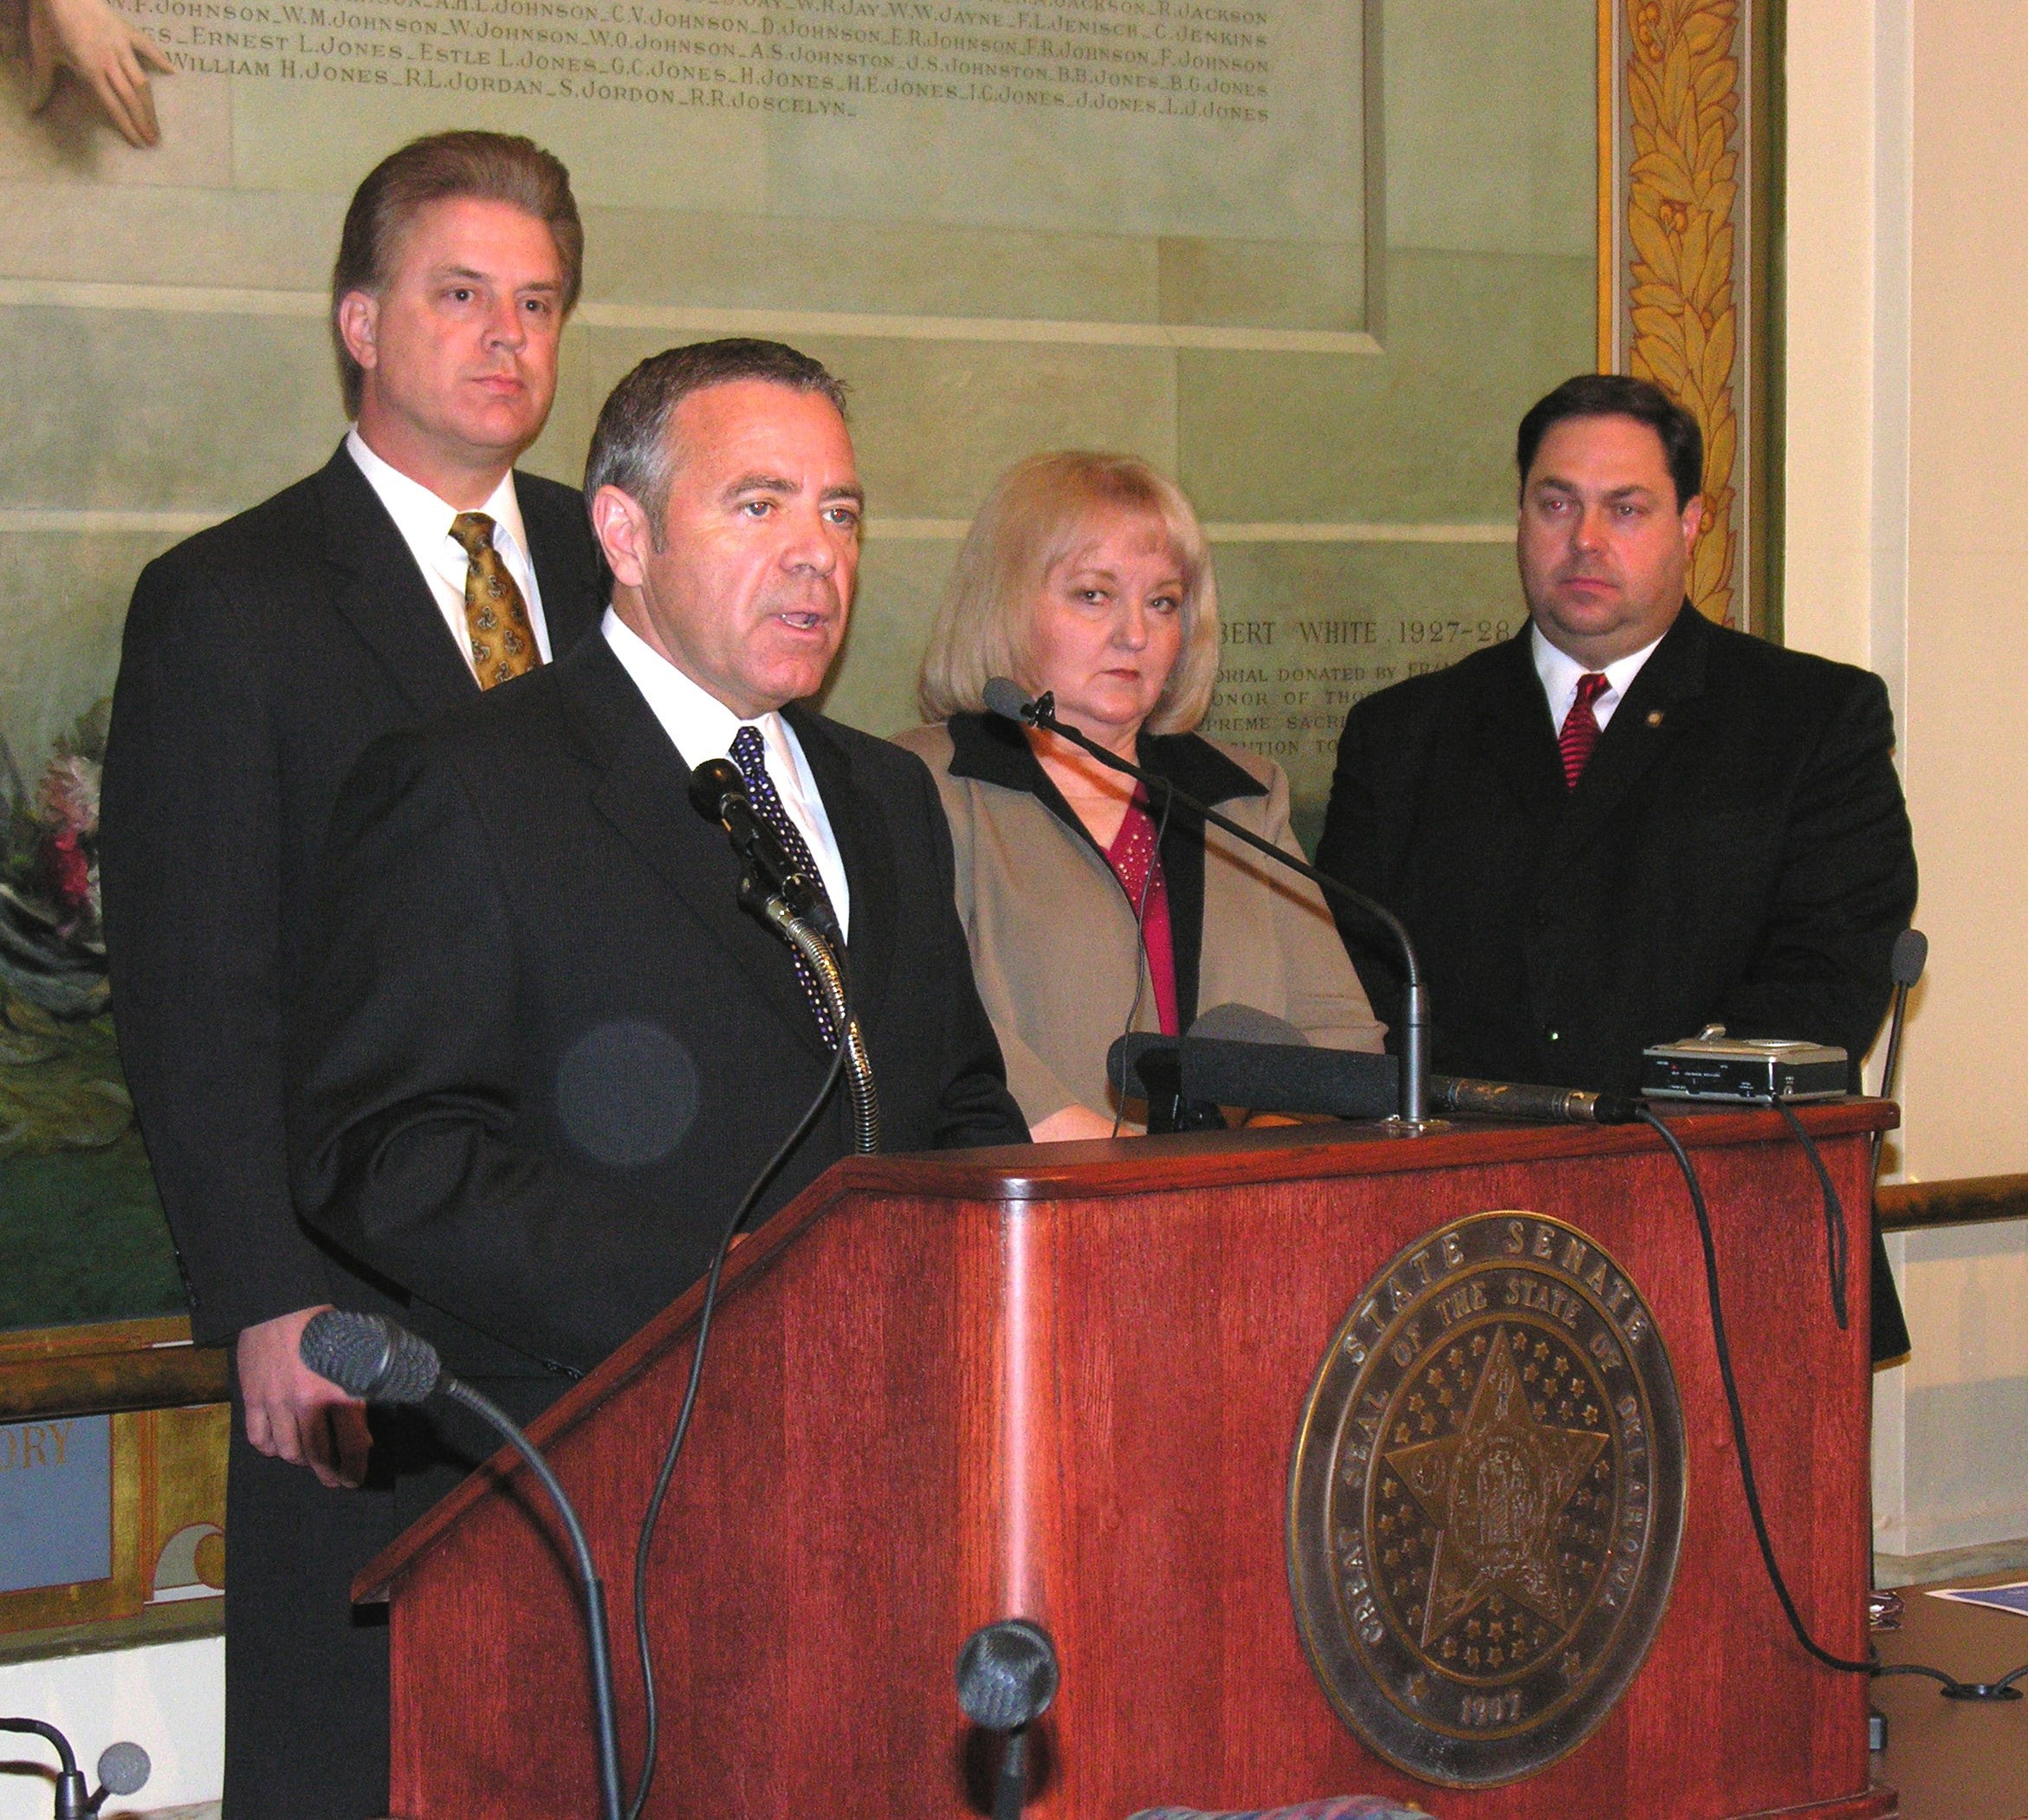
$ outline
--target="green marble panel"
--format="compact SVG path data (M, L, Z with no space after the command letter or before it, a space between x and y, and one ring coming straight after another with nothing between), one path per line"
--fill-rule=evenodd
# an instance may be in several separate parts
M1187 350L1177 356L1179 476L1208 521L1474 523L1512 517L1513 429L1529 404L1564 378L1593 366L1592 265L1586 260L1396 249L1389 256L1383 357Z
M916 703L916 683L921 658L957 546L956 541L882 538L876 527L869 534L862 554L858 593L846 643L823 700L825 711L848 723L884 737L918 724L922 717Z
M325 461L345 428L331 353L322 319L36 308L0 309L0 372L38 376L36 384L0 385L0 507L230 511L256 502Z
M172 534L0 533L0 729L24 774L38 772L49 755L51 742L110 691L117 668L121 631L135 579L146 562L176 541Z

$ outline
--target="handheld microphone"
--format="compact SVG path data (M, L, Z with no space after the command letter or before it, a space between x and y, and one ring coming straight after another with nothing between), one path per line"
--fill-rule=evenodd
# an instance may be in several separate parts
M578 1514L547 1461L509 1416L486 1396L443 1370L434 1346L385 1317L327 1308L310 1318L299 1342L299 1357L307 1369L366 1402L416 1405L439 1393L476 1414L520 1454L550 1499L562 1523L582 1581L597 1729L596 1746L603 1820L621 1820L622 1804L610 1648L603 1590Z
M752 809L746 776L732 761L723 757L710 760L693 769L688 793L691 804L703 818L724 827L736 855L757 870L798 917L812 923L836 951L843 951L844 938L821 878L811 878L791 860L779 837Z
M958 1702L968 1718L984 1729L1007 1733L1008 1741L993 1805L993 1820L1019 1820L1027 1800L1027 1730L1046 1710L1058 1689L1061 1674L1053 1642L1046 1630L1032 1620L1014 1617L982 1627L968 1637L956 1662Z
M311 1318L299 1341L299 1356L306 1368L363 1402L396 1405L420 1405L437 1391L443 1378L439 1357L429 1343L384 1317L326 1310Z
M1172 801L1374 918L1387 929L1403 955L1405 976L1403 1014L1398 1026L1400 1041L1398 1117L1403 1125L1416 1129L1428 1122L1429 1110L1429 998L1410 936L1397 916L1375 900L1252 832L1158 775L1119 757L1057 717L1052 691L1032 699L1011 679L998 676L988 681L982 694L985 708L998 717L1053 733L1112 769L1167 793Z
M146 1783L152 1769L147 1752L136 1744L121 1740L106 1747L96 1765L100 1786L87 1796L86 1779L77 1768L75 1756L65 1734L52 1723L25 1718L0 1718L0 1732L38 1735L49 1743L58 1754L60 1767L55 1791L54 1820L93 1820L108 1796L133 1794Z

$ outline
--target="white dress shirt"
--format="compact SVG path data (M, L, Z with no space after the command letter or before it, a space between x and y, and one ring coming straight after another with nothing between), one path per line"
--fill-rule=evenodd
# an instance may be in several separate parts
M450 535L450 526L461 511L388 463L366 444L354 426L348 433L345 446L393 521L423 574L468 669L474 669L463 597L470 560L465 548ZM522 593L538 649L545 664L553 656L511 470L480 509L495 521L493 544Z
M794 732L777 711L747 722L635 633L609 606L600 625L603 636L642 694L686 764L693 769L715 758L729 757L735 736L744 725L757 727L764 742L766 769L784 808L810 851L844 935L850 936L850 892L841 855L813 775Z
M1535 669L1545 693L1554 728L1560 731L1575 702L1579 679L1589 672L1587 667L1549 643L1538 626L1531 626L1531 644ZM1592 714L1602 734L1639 671L1662 640L1658 638L1640 650L1604 666L1608 686L1592 702Z

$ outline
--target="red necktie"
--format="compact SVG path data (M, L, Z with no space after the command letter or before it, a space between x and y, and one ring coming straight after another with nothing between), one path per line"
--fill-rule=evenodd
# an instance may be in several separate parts
M1601 734L1593 709L1594 701L1610 687L1608 677L1601 671L1583 674L1578 682L1575 699L1558 735L1558 749L1567 787L1574 788L1584 771Z

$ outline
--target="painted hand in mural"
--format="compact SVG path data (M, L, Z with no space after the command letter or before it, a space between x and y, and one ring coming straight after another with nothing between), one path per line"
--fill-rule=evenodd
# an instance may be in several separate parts
M249 1444L265 1454L309 1467L327 1487L357 1486L364 1479L370 1441L364 1405L301 1365L299 1351L301 1331L320 1308L306 1308L243 1330L236 1343L236 1359Z
M66 70L90 90L112 123L129 143L139 148L155 146L160 136L148 70L174 74L175 65L148 36L129 23L104 0L28 0L28 46L30 74L29 111L39 112L53 97L59 74Z

